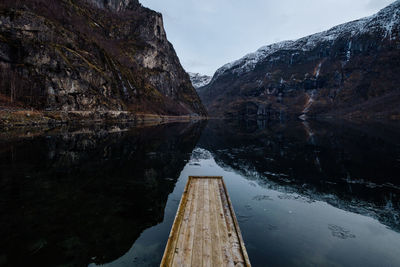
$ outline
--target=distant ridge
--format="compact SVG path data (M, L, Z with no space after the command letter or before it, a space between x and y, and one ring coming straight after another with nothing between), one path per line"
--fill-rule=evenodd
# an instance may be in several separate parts
M197 89L204 86L209 84L212 78L211 76L203 75L202 75L198 73L193 73L189 72L188 74L189 74L191 81L195 89Z

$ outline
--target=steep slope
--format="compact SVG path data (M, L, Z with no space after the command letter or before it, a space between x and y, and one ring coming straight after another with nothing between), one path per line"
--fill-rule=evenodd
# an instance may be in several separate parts
M201 87L203 87L210 83L212 77L205 75L200 74L198 73L194 73L188 72L190 78L193 86L194 86L195 89L197 89Z
M210 84L199 90L201 98L208 108L210 115L219 116L294 116L314 116L318 115L367 117L374 116L387 116L398 117L400 113L400 47L399 29L400 21L400 1L396 1L373 16L340 25L327 31L308 36L295 41L286 41L266 46L234 62L225 65L216 72Z
M21 108L34 108L38 110L74 112L97 112L104 113L125 111L132 115L143 114L180 115L205 115L205 110L197 94L191 84L189 77L182 67L172 45L168 42L163 25L162 15L144 7L136 0L42 0L20 1L4 0L0 4L0 100L3 107L14 106Z

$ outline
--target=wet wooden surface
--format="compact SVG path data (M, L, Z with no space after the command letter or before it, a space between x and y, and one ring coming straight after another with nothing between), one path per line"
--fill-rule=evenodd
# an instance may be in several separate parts
M250 266L250 264L245 246L240 231L239 226L222 177L189 177L171 231L161 264L161 266Z

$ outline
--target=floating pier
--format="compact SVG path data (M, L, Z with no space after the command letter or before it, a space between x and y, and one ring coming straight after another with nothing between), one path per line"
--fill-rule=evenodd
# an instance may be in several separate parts
M186 184L171 231L160 267L173 266L251 266L235 214L222 177L197 177L191 176Z

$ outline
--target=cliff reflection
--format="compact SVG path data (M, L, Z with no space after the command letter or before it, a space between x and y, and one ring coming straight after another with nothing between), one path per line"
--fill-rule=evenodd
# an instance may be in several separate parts
M289 192L295 192L308 197L313 200L322 200L338 208L373 217L396 231L400 231L400 139L400 128L395 125L361 125L345 123L336 124L291 122L286 124L273 124L266 122L225 122L211 121L205 130L199 142L199 146L211 151L218 164L228 169L232 169L251 180L255 180L263 186Z
M25 138L10 138L0 141L0 235L1 239L0 266L84 266L91 262L102 263L112 261L127 252L143 230L156 224L163 220L166 201L199 138L203 123L195 124L170 124L161 126L140 128L102 127L88 127L84 129L58 129L42 134L24 134Z

